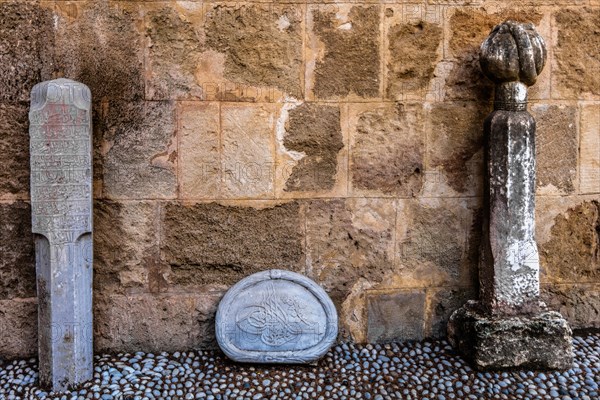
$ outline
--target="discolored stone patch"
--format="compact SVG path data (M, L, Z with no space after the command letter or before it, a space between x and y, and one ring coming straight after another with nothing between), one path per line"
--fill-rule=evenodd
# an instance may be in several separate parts
M179 165L180 193L182 198L209 198L216 199L220 198L222 180L220 125L220 104L211 102L187 102L179 104L178 111L179 149Z
M386 97L393 99L400 99L409 92L421 91L426 88L433 77L436 61L438 57L437 50L440 45L442 37L442 29L439 25L424 21L395 25L390 28L388 34L389 61L388 65Z
M144 97L143 64L143 47L141 37L137 27L140 21L136 6L123 3L117 5L107 2L57 2L56 57L56 69L60 75L82 82L90 87L94 100L107 99L140 99Z
M29 157L28 106L24 103L16 103L12 104L0 103L0 163L2 167L0 170L0 197L7 195L22 195L29 193Z
M568 9L564 8L555 12L554 16L558 30L558 41L554 51L557 68L553 72L557 77L558 89L562 95L571 98L581 98L582 93L590 93L596 96L600 95L600 45L598 40L600 21L600 14L597 8Z
M111 101L104 108L100 120L100 130L103 136L104 170L104 195L110 198L131 198L135 199L172 198L176 192L176 179L175 174L177 153L175 139L175 117L174 104L170 102L135 102Z
M538 189L549 185L553 186L563 193L572 193L575 189L579 145L577 131L577 107L565 106L561 107L554 105L536 105L530 108L536 120L536 181Z
M0 353L3 359L10 359L36 356L38 348L37 341L37 302L35 298L29 298L26 299L0 300L0 335L4 339L0 341Z
M338 106L330 106L311 103L304 103L290 111L285 129L286 131L283 142L286 149L303 153L305 154L293 168L291 174L286 183L284 191L305 191L328 190L332 189L335 183L337 167L337 154L344 147L340 122L340 111Z
M155 99L167 99L185 97L189 94L198 92L201 97L202 91L195 81L194 75L202 53L205 49L203 32L195 27L193 23L184 19L171 6L148 12L145 34L150 43L149 52L149 65L151 72L148 89L149 97Z
M141 350L157 353L164 351L179 351L202 347L214 347L214 316L222 292L210 292L199 294L178 294L160 295L144 294L129 296L117 295L99 296L94 299L94 346L96 352L135 352Z
M156 230L157 206L149 202L136 202L120 203L109 201L97 201L94 205L94 290L100 294L111 293L125 293L134 290L148 290L150 270L158 263L159 255L157 234Z
M303 221L298 203L291 202L267 208L259 209L236 206L225 206L213 203L198 204L190 206L170 203L165 206L162 224L163 229L161 250L163 260L171 266L170 282L175 285L233 284L243 277L265 269L278 268L302 271L304 266L304 254Z
M370 343L378 343L394 341L413 340L423 340L425 332L424 330L426 317L425 312L425 292L421 290L410 290L391 293L385 293L381 294L375 293L367 295L367 314L368 318L367 331L367 341Z
M35 297L36 293L35 265L33 239L31 231L31 210L29 204L20 201L10 204L0 203L0 219L1 223L0 236L0 300L16 298Z
M240 6L218 5L208 12L205 25L207 46L215 50L225 54L225 77L234 82L240 82L256 86L274 86L294 97L298 98L302 97L302 30L303 13L300 6L294 5L275 6L271 4L266 6L260 5L244 5Z
M474 156L483 149L483 122L489 110L487 104L475 103L434 103L430 115L430 124L429 147L431 168L438 168L454 191L464 193L472 189L482 181L481 171L483 170L482 160ZM470 173L475 170L475 174Z
M41 81L52 78L54 55L54 37L52 11L39 5L39 2L10 2L2 1L0 5L0 56L0 101L5 102L27 101L34 85Z
M362 97L376 97L379 93L380 71L379 56L379 29L380 19L378 6L363 7L359 6L352 6L348 13L347 19L342 22L337 20L335 11L316 8L312 10L313 27L314 33L324 46L324 54L322 59L317 60L314 73L314 86L313 90L316 97L324 99L352 94Z
M350 168L353 189L374 191L401 196L416 196L420 191L423 183L424 157L424 136L423 127L424 123L421 106L407 106L400 103L393 106L368 107L366 111L359 112L355 128L355 133L351 143Z
M357 199L316 200L307 203L306 220L306 236L309 272L312 278L322 285L335 300L344 299L358 280L363 279L369 282L381 282L385 274L393 269L393 249L394 227L396 210L393 199L378 199L356 198Z
M467 281L471 270L477 267L469 263L467 250L467 237L471 234L472 214L471 206L466 200L456 199L425 199L421 201L409 200L399 202L398 209L396 244L397 248L396 259L397 266L396 271L399 275L404 285L416 287L441 286Z
M484 9L472 8L458 8L450 18L450 31L449 50L452 56L456 59L452 66L446 79L445 95L447 99L473 99L479 100L492 98L493 84L483 74L479 65L479 49L481 44L489 34L494 26L507 19L522 22L531 22L538 25L543 16L540 12L533 7L525 8L506 9L498 13L488 14Z
M572 329L581 329L600 328L600 286L592 284L562 284L560 285L546 285L541 288L541 300L545 302L550 309L558 311L569 323Z
M274 168L275 152L273 140L274 128L274 112L271 106L265 104L257 106L237 103L239 104L221 105L222 157L223 196L229 198L272 198L274 187Z
M550 240L539 246L540 260L542 266L551 281L564 282L595 282L600 275L600 203L596 201L587 201L567 210L566 214L559 214L554 219L554 224L550 231Z
M453 312L461 307L469 300L478 298L476 288L441 288L439 289L434 289L428 292L428 296L430 296L429 305L429 309L427 312L430 316L426 332L427 337L440 338L444 338L448 335L446 329L449 318Z

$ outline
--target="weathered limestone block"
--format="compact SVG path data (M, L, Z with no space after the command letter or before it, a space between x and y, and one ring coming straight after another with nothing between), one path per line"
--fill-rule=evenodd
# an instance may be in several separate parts
M394 199L370 199L359 198L353 199L318 200L310 201L306 207L306 238L308 263L308 275L325 288L336 301L345 299L357 282L363 279L369 282L381 282L386 274L393 270L394 235L396 208Z
M94 206L94 219L95 223L94 242L94 291L101 295L111 293L127 293L145 291L152 284L160 285L160 277L153 273L158 266L159 253L157 232L158 206L155 202L127 202L97 201Z
M57 2L55 9L54 20L56 36L56 59L55 68L64 76L68 76L86 84L94 94L95 100L116 99L124 99L129 100L140 99L144 97L143 41L139 31L141 16L135 3L119 2L82 2Z
M486 202L479 264L480 278L480 301L469 303L455 312L449 321L448 332L450 341L473 362L477 368L508 368L522 366L541 368L566 368L572 364L573 354L570 329L567 322L556 312L547 311L540 301L540 280L538 248L535 239L535 119L527 111L527 86L534 84L545 63L546 55L545 43L531 24L521 24L509 20L495 27L482 45L480 59L482 70L496 84L494 110L484 122L486 146Z
M398 287L431 287L468 285L472 283L474 274L471 267L476 259L475 255L480 235L479 231L473 231L472 227L475 221L475 211L480 206L473 200L450 198L443 199L435 198L416 200L398 200L398 213L396 221L396 250L394 275L393 279Z
M58 391L91 379L93 371L92 326L92 247L92 159L91 94L86 85L66 79L59 79L38 84L32 89L30 117L30 146L32 229L35 238L38 302L40 383Z
M579 139L577 133L577 109L573 106L562 106L538 104L532 106L532 113L536 120L537 125L536 148L536 159L537 169L536 174L538 194L566 194L571 193L575 190L579 147Z
M425 300L426 298L424 290L404 290L390 293L378 293L376 292L367 294L367 341L371 343L402 340L422 340L425 335L425 322L426 318L425 307Z
M387 86L385 90L386 98L393 100L408 100L425 99L429 94L438 99L441 98L441 85L433 85L429 87L434 75L434 71L436 67L436 61L442 56L437 52L441 47L443 32L442 26L438 23L434 23L422 20L407 21L406 11L402 5L394 7L386 6L385 14L387 23L391 20L399 19L400 23L394 24L387 28L387 46L385 50L387 54Z
M1 223L0 236L0 300L18 298L35 297L35 272L34 247L31 238L31 222L30 207L26 202L18 201L11 204L0 203L0 219Z
M221 147L221 140L219 128L220 124L220 104L215 102L185 102L178 105L178 128L180 132L179 145L179 162L180 196L185 199L196 199L200 198L217 199L221 198L222 182Z
M30 357L35 357L37 352L37 329L38 325L37 312L37 302L35 298L16 299L0 300L0 335L3 339L0 342L0 353L4 359L8 359Z
M380 6L360 6L350 5L323 6L319 5L309 8L309 19L307 27L311 36L311 45L309 56L315 60L308 63L309 67L308 85L317 99L329 99L339 97L345 97L350 95L356 98L378 97L379 93L380 78L380 31Z
M12 200L16 198L25 199L27 196L29 184L29 148L27 126L28 112L27 105L23 103L10 104L0 103L0 142L0 163L3 167L0 171L0 198L3 198Z
M174 198L176 194L177 141L175 137L176 127L174 102L162 101L110 101L103 106L99 121L102 136L103 180L103 195L111 199L141 199Z
M546 281L556 283L586 282L593 283L598 282L600 275L600 257L598 256L600 249L600 202L593 200L576 204L566 210L555 208L551 208L553 220L548 220L549 230L549 237L540 244L540 258L546 274ZM551 200L546 200L541 205L554 202Z
M558 311L566 318L573 329L600 329L600 285L594 283L592 284L553 284L545 285L542 289L541 295L543 300L547 303L549 307Z
M287 150L304 154L292 168L285 184L284 191L324 191L333 189L335 183L338 166L338 154L344 146L341 127L340 114L340 107L335 105L322 105L314 103L304 103L289 111L289 117L285 126L285 134L283 138L283 144Z
M429 131L428 162L425 186L425 193L430 197L441 197L463 195L480 196L482 191L483 137L481 126L481 121L490 109L487 104L464 102L444 102L432 104L429 116Z
M595 104L583 105L581 109L580 138L580 193L600 193L600 105Z
M41 79L50 79L54 66L54 44L53 17L51 7L43 7L39 1L32 2L16 1L1 1L0 6L0 36L2 40L0 47L0 98L2 102L9 102L26 101L31 87Z
M214 317L217 306L223 292L214 288L209 288L199 293L184 293L120 295L116 294L95 296L94 307L95 318L94 323L95 336L94 347L97 352L135 352L141 350L158 353L165 351L170 352L186 350L193 348L214 346Z
M216 317L216 338L222 350L229 358L239 362L300 364L314 362L325 354L337 338L338 326L337 313L332 301L324 290L313 281L300 274L284 270L275 269L256 273L241 280L226 293L219 305Z
M249 274L269 268L284 267L291 270L300 271L304 269L304 219L300 213L300 206L296 201L277 205L264 205L260 208L253 208L252 204L227 206L214 203L202 203L193 205L167 204L161 212L162 237L161 248L162 259L171 269L168 280L174 285L199 287L209 284L230 285Z
M557 32L557 45L554 50L554 56L555 64L553 70L553 96L562 99L566 98L581 99L593 99L597 100L600 95L600 49L597 38L597 28L600 24L600 15L597 6L574 9L568 8L559 8L553 15Z
M421 105L396 104L376 105L370 103L349 105L350 147L349 173L352 194L366 196L379 195L405 197L411 197L419 194L422 188L425 170L424 111Z

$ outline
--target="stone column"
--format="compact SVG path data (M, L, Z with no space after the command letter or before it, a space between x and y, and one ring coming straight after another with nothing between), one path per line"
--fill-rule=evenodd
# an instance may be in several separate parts
M91 93L86 85L66 79L42 82L34 87L31 94L30 123L30 145L32 228L35 243L38 304L38 340L40 385L55 391L62 391L93 378L92 317L92 141L91 118Z
M494 110L484 121L486 156L485 214L479 264L480 280L480 302L469 302L451 316L448 328L448 335L451 342L481 369L513 368L519 366L537 368L568 368L573 358L570 327L559 313L549 311L540 303L539 258L535 236L535 120L527 110L527 88L534 84L545 63L546 57L545 43L532 25L507 21L495 27L481 46L480 63L483 71L495 84Z

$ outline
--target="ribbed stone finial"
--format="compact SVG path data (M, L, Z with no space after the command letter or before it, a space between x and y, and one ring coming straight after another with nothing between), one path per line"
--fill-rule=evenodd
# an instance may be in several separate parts
M524 111L527 107L527 87L535 83L545 64L546 58L546 50L545 43L541 36L535 31L535 27L530 23L523 23L507 20L494 28L488 37L481 45L480 64L483 72L488 78L496 83L494 105L495 110Z
M535 30L534 24L528 23L523 23L507 20L494 28L488 37L481 45L480 64L484 73L488 78L496 83L511 82L521 82L529 86L533 85L545 64L547 55L545 41Z

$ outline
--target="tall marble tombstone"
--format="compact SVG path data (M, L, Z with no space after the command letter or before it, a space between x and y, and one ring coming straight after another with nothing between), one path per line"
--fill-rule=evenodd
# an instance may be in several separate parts
M547 310L540 300L539 257L535 237L535 120L527 110L527 91L536 81L544 66L546 58L545 42L532 25L507 21L494 28L481 47L480 62L483 71L495 84L494 110L483 123L486 146L486 206L479 265L480 279L480 301L468 303L452 315L448 327L449 340L480 369L522 367L545 368L567 368L572 364L573 356L570 327L559 313Z
M34 87L31 94L30 123L30 145L32 228L35 243L38 304L38 321L39 373L41 385L57 392L93 378L92 319L92 157L91 94L88 87L80 83L65 79L42 82Z

